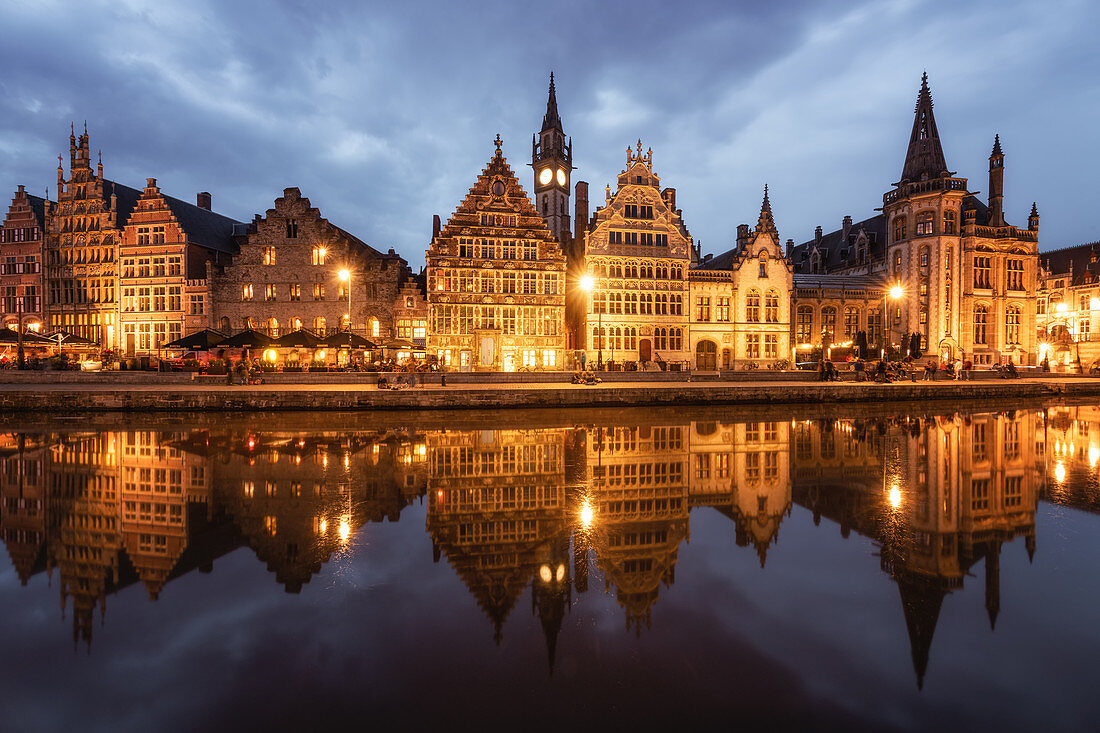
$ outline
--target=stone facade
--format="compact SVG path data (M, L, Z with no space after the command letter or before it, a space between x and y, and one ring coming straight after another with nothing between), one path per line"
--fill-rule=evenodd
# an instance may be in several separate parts
M611 361L688 363L692 356L689 328L689 295L688 272L695 256L691 237L676 206L676 191L672 187L661 190L659 177L652 170L652 149L643 154L640 140L635 151L628 147L626 165L619 175L615 193L607 186L604 206L597 208L583 240L583 269L593 281L588 300L585 341L578 340L578 348L584 348L588 364Z
M122 333L121 352L127 356L156 353L167 343L208 325L207 320L187 319L188 315L205 316L207 289L205 280L207 264L227 265L237 248L233 233L242 231L243 224L200 207L163 195L157 185L156 179L150 178L123 229L119 249L120 318ZM200 194L199 201L209 206L209 194Z
M431 312L428 351L448 367L464 370L493 371L527 369L562 370L565 366L565 258L561 247L532 203L503 156L498 135L495 153L445 227L436 232L427 253L428 294Z
M273 337L303 328L320 335L349 329L369 339L384 340L393 337L394 305L405 262L391 250L385 255L325 219L296 188L287 188L263 217L257 214L230 265L223 267L208 266L212 317L215 329L227 334L254 327ZM341 274L350 273L350 313L349 317L349 283Z
M57 172L57 203L48 207L46 246L46 315L50 330L62 329L76 336L90 340L105 348L117 349L120 344L117 259L121 231L141 192L103 178L103 168L101 159L95 171L91 169L89 138L86 128L78 140L73 132L70 137L70 173L66 181L59 156Z
M1036 301L1039 359L1047 358L1052 368L1057 371L1087 371L1100 360L1100 241L1040 253L1040 275Z
M935 121L926 75L918 95L914 123L900 181L883 198L883 213L852 229L848 217L842 230L799 245L791 255L799 272L841 275L869 275L879 280L883 298L891 286L900 286L903 296L888 307L886 336L919 334L923 349L946 360L971 358L977 366L1012 361L1018 364L1037 364L1035 293L1038 270L1038 215L1033 206L1026 231L1005 223L1003 204L1004 155L997 137L990 158L988 203L984 203L968 190L967 180L948 170Z
M397 340L412 342L414 354L426 355L427 337L430 311L425 289L426 271L415 275L407 267L403 274L394 308L394 333Z
M19 185L0 231L0 327L21 328L37 331L43 330L43 284L44 227L46 204L45 199L29 194Z
M791 358L791 315L792 269L781 248L766 188L764 199L756 228L751 231L747 225L739 225L737 248L717 257L707 257L688 272L690 295L690 344L694 369L705 370L740 368L750 364L771 366Z

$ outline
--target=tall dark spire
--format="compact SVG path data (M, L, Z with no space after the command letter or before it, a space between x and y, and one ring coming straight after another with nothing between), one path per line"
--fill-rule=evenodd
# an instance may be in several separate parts
M925 72L922 77L922 81L915 109L915 118L901 178L902 182L912 182L943 177L950 175L946 163L933 114L933 104Z
M903 606L903 611L910 639L912 660L917 679L918 689L922 689L924 679L928 664L931 645L946 590L936 584L906 576L900 576L897 580Z
M562 123L558 112L553 72L551 72L550 78L547 108L544 118L542 129L544 131L552 129L563 132Z

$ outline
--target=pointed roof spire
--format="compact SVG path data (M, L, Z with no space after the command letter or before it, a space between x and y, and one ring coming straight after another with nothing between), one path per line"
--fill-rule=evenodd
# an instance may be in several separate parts
M999 156L1003 155L1003 154L999 140L999 134L995 134L995 140L991 155L991 157L995 156Z
M1033 205L1029 216L1036 217L1039 215L1037 210L1037 206L1036 202L1033 201Z
M546 112L544 118L542 129L544 131L552 129L563 132L562 122L559 115L557 106L555 85L553 72L551 72L550 77L548 99Z
M951 174L947 167L933 113L933 104L925 72L922 76L922 80L915 109L915 117L900 182L910 182L943 177Z
M756 229L757 233L764 232L769 232L778 240L778 232L774 220L769 197L768 184L765 184L763 201Z

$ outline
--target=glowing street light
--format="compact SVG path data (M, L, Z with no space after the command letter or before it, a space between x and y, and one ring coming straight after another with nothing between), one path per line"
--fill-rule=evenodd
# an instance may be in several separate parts
M602 345L603 341L602 320L602 312L603 308L601 302L600 307L597 311L598 315L597 341L598 351L598 371L602 371ZM584 274L580 280L580 287L589 294L598 286L598 281L591 274Z
M352 311L351 298L351 274L350 270L345 268L340 270L338 274L339 280L346 283L348 302L348 312L346 316L348 325L348 330L351 331L351 315Z
M888 330L888 323L887 312L889 308L888 299L900 300L904 295L904 291L899 282L887 290L884 296L883 321L883 332L884 344L882 349L881 358L885 361L886 348L889 342L890 334Z

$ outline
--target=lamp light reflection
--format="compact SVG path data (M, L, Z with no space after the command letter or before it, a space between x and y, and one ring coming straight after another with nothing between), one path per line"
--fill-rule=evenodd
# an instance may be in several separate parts
M593 510L587 498L585 499L580 510L580 518L582 526L586 529L590 528L593 522L594 516Z
M888 501L892 509L897 509L901 506L902 500L902 495L900 489L896 486L894 486L889 489L888 496Z
M1064 481L1066 473L1064 464L1062 462L1058 462L1055 467L1055 471L1054 472L1056 481L1060 483Z
M338 530L341 541L346 542L350 535L350 527L349 520L345 515L340 518L339 528Z

